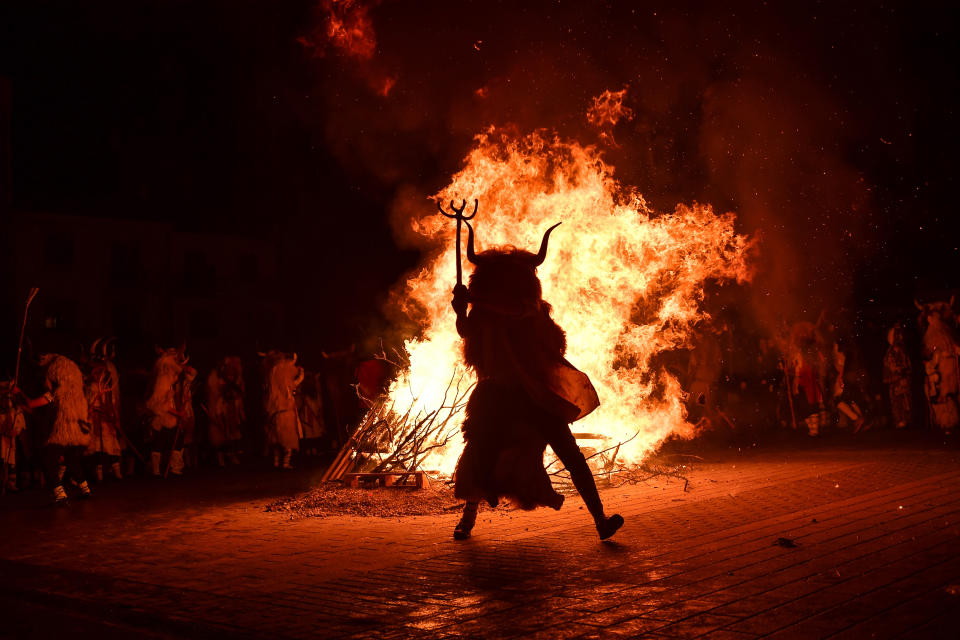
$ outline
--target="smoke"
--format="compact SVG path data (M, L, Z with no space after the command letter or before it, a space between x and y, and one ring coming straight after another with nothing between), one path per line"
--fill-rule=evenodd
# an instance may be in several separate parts
M794 7L714 7L700 11L630 7L527 5L525 10L488 3L363 4L352 1L321 6L346 6L369 22L369 40L377 44L367 56L326 56L318 62L318 84L326 99L324 141L344 165L394 190L393 220L410 220L415 212L432 206L427 199L458 169L475 136L490 126L515 126L520 132L547 129L602 149L623 183L636 185L656 210L672 211L677 203L705 202L737 214L741 231L763 238L751 305L762 322L772 327L782 319L815 318L820 309L844 307L855 288L857 271L877 250L883 222L875 213L867 154L880 143L874 132L887 126L900 78L886 72L877 39L895 42L883 15L839 7L818 9L818 16ZM373 65L396 82L388 93L379 92L368 76ZM394 224L399 244L415 241L401 224ZM605 117L601 110L617 110L618 117Z

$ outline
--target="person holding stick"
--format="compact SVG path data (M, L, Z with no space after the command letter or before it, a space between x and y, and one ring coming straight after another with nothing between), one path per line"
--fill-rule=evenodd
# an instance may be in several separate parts
M620 515L607 516L590 469L568 425L593 411L600 402L588 377L564 359L566 340L564 332L551 317L551 306L544 299L536 269L546 258L548 238L555 225L544 234L538 254L510 248L475 253L473 227L468 223L467 257L475 267L468 286L462 285L458 251L458 281L452 303L457 316L456 327L464 343L464 361L476 371L478 380L465 408L467 415L462 428L465 444L455 472L455 495L466 503L453 535L458 541L470 537L481 500L495 507L501 498L508 498L523 510L545 505L559 510L565 498L554 491L542 461L548 444L567 470L592 517L601 540L609 538L625 523ZM465 201L459 209L451 205L459 227L464 218Z
M39 355L39 365L43 367L46 392L38 398L28 398L20 392L26 407L30 410L49 404L54 406L54 417L52 427L43 447L43 463L47 486L51 486L54 504L62 505L67 503L68 499L60 472L60 459L65 464L66 472L79 489L79 497L88 498L92 494L83 472L82 458L90 442L90 424L88 420L88 406L84 391L83 374L75 362L59 354L48 353Z

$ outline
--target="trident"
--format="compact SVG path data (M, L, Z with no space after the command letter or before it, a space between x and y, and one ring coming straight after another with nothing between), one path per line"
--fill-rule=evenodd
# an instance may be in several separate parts
M478 206L478 200L475 199L475 205L474 212L468 216L464 216L463 213L467 203L464 199L460 208L456 208L452 199L449 207L456 213L450 214L443 209L441 202L436 203L441 214L447 218L456 219L457 223L456 252L457 282L458 286L462 285L461 245L461 228L463 222L473 219L476 214Z

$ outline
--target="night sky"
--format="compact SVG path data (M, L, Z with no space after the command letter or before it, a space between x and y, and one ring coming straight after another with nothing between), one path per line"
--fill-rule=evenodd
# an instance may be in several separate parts
M490 124L552 129L587 143L597 142L584 117L593 95L624 88L635 118L614 130L618 145L604 151L623 182L636 185L662 212L693 199L737 212L744 232L761 234L766 248L758 289L790 291L799 315L823 305L897 306L956 286L960 253L956 222L956 13L921 3L728 3L676 8L675 3L491 2L5 2L0 10L0 74L10 77L13 89L12 155L14 209L172 220L182 228L237 230L273 234L287 253L297 286L318 290L348 318L376 312L391 284L416 262L416 253L395 247L389 218L399 193L435 193L456 171L474 136ZM366 24L369 50L350 52L325 36L330 15ZM327 278L333 268L352 277Z

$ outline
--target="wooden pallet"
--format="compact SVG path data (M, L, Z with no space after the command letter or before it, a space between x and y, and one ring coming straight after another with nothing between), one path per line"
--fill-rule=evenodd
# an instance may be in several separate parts
M371 481L375 482L377 486L390 487L413 487L420 489L424 487L425 481L425 474L421 471L415 471L413 472L380 472L358 473L343 473L342 478L346 485L353 488L358 488L362 485ZM413 482L409 482L412 478Z

